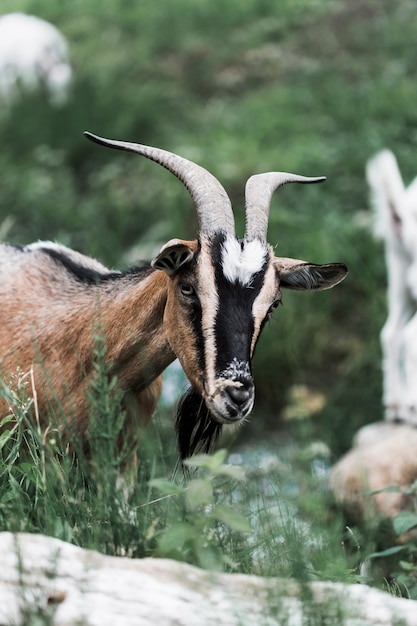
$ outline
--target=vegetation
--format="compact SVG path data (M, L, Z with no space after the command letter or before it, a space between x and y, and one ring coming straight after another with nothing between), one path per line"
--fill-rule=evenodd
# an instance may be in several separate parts
M381 419L381 372L378 334L385 317L385 269L381 245L373 239L364 167L369 156L386 145L396 153L407 182L416 172L414 153L417 87L415 79L417 14L412 0L296 0L229 0L162 0L158 2L127 0L2 0L2 12L22 10L54 22L69 39L75 78L68 102L57 109L49 104L44 93L24 94L13 106L0 108L0 237L19 244L39 239L55 239L119 268L147 256L170 237L195 238L197 220L184 187L162 169L135 157L93 146L82 138L82 131L164 147L199 162L219 177L231 195L240 231L243 226L244 181L253 173L275 169L329 177L325 185L282 188L272 203L269 238L279 254L316 262L345 261L351 276L337 289L314 295L284 293L284 306L265 330L255 360L257 403L253 418L238 435L240 449L254 441L258 450L268 441L264 455L253 457L244 478L220 462L222 455L198 460L197 483L160 483L176 464L171 452L172 426L163 409L141 443L135 486L126 499L118 487L120 457L112 444L123 419L111 409L112 383L102 371L102 387L92 391L92 417L98 411L108 428L106 438L97 437L92 461L69 454L57 431L40 433L24 391L30 380L17 378L15 386L3 385L12 409L0 441L0 529L43 532L110 553L136 556L163 554L212 567L274 575L356 581L362 562L379 548L369 536L344 531L343 521L331 511L320 470L350 446L352 434L364 423ZM415 567L411 550L406 584L415 591ZM279 451L268 470L258 468L276 447ZM236 507L250 524L250 530L235 513ZM304 389L304 404L297 400L298 389Z
M90 455L86 457L78 439L71 439L77 453L71 453L60 431L54 428L42 432L36 419L36 403L26 398L31 376L14 381L14 388L3 386L2 392L10 404L10 416L2 420L3 431L0 437L0 529L12 531L41 532L112 555L145 556L164 556L196 564L209 569L257 573L267 576L293 576L305 582L314 578L356 580L358 573L357 555L348 556L341 544L341 521L334 516L331 525L327 523L326 492L320 471L311 472L326 452L324 446L302 450L289 444L280 458L266 450L231 456L226 464L227 451L220 449L211 455L196 455L186 462L189 472L169 471L165 464L175 468L175 452L168 452L164 444L163 423L159 418L149 429L141 445L138 466L130 482L119 470L125 462L117 445L123 424L114 414L119 405L117 395L112 392L114 381L108 379L98 349L96 393L91 396Z

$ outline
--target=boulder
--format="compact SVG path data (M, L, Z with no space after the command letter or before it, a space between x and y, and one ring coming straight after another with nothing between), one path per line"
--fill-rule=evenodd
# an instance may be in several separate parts
M406 491L417 479L417 428L406 424L383 421L367 425L359 430L355 438L353 448L332 467L330 474L330 485L336 500L355 520L360 521L369 516L379 515L393 517L403 510L414 507L415 498ZM398 491L388 491L375 494L369 492L395 486Z
M41 535L0 533L0 626L41 623L57 626L157 626L301 626L307 624L324 624L354 626L389 626L400 623L404 626L417 626L417 602L394 597L363 585L346 585L337 583L311 582L303 585L291 580L269 579L250 575L232 574L203 571L193 566L165 559L133 559L107 556Z

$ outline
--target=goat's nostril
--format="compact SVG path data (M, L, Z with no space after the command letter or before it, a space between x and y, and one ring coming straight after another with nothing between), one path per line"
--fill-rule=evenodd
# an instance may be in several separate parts
M252 393L251 390L245 387L236 387L232 386L227 388L227 393L229 397L233 404L239 407L247 403L250 398Z

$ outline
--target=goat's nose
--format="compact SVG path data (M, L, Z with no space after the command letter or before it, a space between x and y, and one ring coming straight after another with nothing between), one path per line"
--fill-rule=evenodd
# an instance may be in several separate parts
M237 405L241 405L245 403L249 399L251 394L250 390L242 386L243 387L231 387L227 388L227 392L229 396L233 403Z
M228 405L228 409L231 417L237 417L246 413L252 403L253 397L253 386L243 386L230 386L225 389L227 395Z

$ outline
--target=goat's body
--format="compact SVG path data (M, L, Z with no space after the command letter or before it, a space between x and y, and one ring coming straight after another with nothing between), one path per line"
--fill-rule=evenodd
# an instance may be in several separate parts
M377 213L377 234L384 239L388 282L388 316L381 333L381 342L383 354L383 398L387 420L402 420L417 424L417 263L417 184L415 180L406 190L403 183L395 158L389 151L383 151L368 164L367 177L373 192Z
M200 236L196 241L169 240L150 264L123 272L110 270L98 262L57 244L42 242L21 247L0 245L0 374L7 384L18 367L22 373L32 372L29 394L36 398L38 414L46 421L52 412L60 424L70 423L88 441L89 413L89 390L96 374L94 349L97 336L101 336L105 346L106 372L116 379L128 421L123 434L134 448L143 426L152 414L161 390L160 374L177 356L192 387L181 403L177 420L178 443L182 458L189 455L199 446L207 450L224 425L241 423L254 407L254 389L251 362L262 329L281 300L281 288L308 290L328 289L344 279L347 267L340 263L317 265L294 259L276 257L266 238L270 196L277 187L287 182L321 182L322 178L311 178L276 172L255 175L249 179L246 190L246 228L243 240L236 238L231 203L223 187L209 172L182 157L158 148L88 136L108 146L139 153L167 168L183 182L193 198L199 218ZM3 416L8 409L4 401L0 411Z
M167 344L162 327L166 276L147 267L126 273L112 272L96 261L57 244L39 242L31 246L17 247L0 244L0 344L3 348L0 362L3 378L7 382L6 373L33 371L39 414L46 415L52 410L63 413L80 432L86 433L88 429L88 388L94 375L93 360L95 338L102 332L106 347L106 358L110 374L117 375L118 385L125 395L124 406L131 419L139 426L146 423L154 412L161 388L160 374L175 357ZM132 283L136 294L132 299ZM3 415L6 408L0 406ZM150 280L154 286L149 289Z

